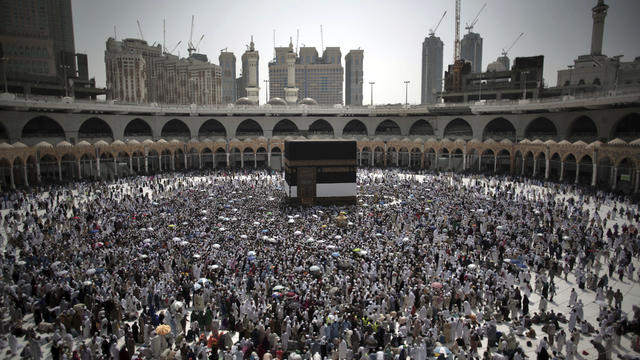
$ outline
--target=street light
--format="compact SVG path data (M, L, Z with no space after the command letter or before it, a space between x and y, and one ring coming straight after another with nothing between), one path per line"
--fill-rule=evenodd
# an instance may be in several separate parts
M405 85L405 105L408 105L408 84L411 82L409 81L404 81Z
M527 80L527 76L529 73L529 71L523 71L522 73L523 77L524 87L523 95L523 99L526 99L526 90Z
M268 92L269 88L269 81L270 80L267 79L263 80L265 84L265 103L267 103L269 99Z
M369 82L369 83L371 87L371 106L373 106L373 84L374 86L375 82Z

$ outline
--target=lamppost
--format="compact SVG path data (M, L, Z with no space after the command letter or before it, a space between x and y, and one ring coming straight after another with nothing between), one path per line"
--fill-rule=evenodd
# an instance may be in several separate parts
M267 79L263 80L265 84L265 102L266 104L269 100L268 89L269 91L269 81L270 80Z
M522 73L523 77L524 87L523 96L523 100L526 99L526 90L527 80L527 76L529 73L529 71L523 71Z
M373 84L374 86L375 82L369 82L369 83L371 87L371 106L373 106Z
M65 96L68 97L69 95L68 82L67 73L67 69L71 69L69 65L61 64L60 67L63 71L64 82L65 90Z
M405 105L408 105L408 84L411 82L409 81L404 81L405 87Z

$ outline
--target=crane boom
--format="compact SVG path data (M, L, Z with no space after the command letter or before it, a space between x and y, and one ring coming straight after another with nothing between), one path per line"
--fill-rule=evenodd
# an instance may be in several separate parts
M144 38L140 23L140 22L138 19L137 22L138 29L140 33L140 37L143 41L144 39Z
M198 49L201 42L205 36L205 34L203 34L196 45L195 48Z
M188 44L188 48L187 48L189 56L194 52L196 51L196 49L192 41L193 37L194 25L194 15L192 15L191 27L189 40L187 46Z
M456 0L455 26L455 35L454 56L454 60L459 60L460 58L461 49L460 38L460 14L461 0Z
M487 4L486 2L479 11L474 19L470 25L468 23L467 26L464 28L467 29L470 33L473 29L473 28L478 21L479 19L479 17L483 10L486 8Z
M448 11L444 11L443 15L442 16L437 24L433 29L429 31L429 36L435 36L435 34L441 23L445 16L446 16L447 12Z
M173 53L178 47L181 43L181 41L179 41L175 46L169 53L169 54L173 54Z
M513 42L507 49L506 52L503 48L502 54L503 56L507 56L509 52L515 45L524 35L524 32L522 32Z

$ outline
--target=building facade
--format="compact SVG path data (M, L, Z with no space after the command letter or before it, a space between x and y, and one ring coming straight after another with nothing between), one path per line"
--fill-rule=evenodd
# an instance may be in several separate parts
M236 58L233 52L222 51L219 56L219 62L222 73L222 102L220 103L227 104L234 103L238 99L236 87Z
M42 0L34 1L12 0L1 0L0 5L0 45L3 50L3 55L7 60L5 66L7 81L10 92L29 94L65 96L69 95L82 98L102 93L95 88L95 83L90 81L86 72L78 73L77 55L75 51L71 0Z
M295 86L298 90L297 99L311 98L321 105L343 104L344 70L341 60L340 47L326 47L322 57L318 56L317 50L313 47L302 47L295 59L294 65L295 73ZM288 82L288 73L287 56L291 47L276 47L276 58L269 65L269 75L270 97L286 98L285 88L289 87Z
M432 35L424 39L422 46L422 60L421 83L421 104L434 104L437 100L437 93L442 92L443 66L443 43L440 38Z
M470 32L465 34L461 42L461 58L471 63L471 68L472 72L479 73L483 71L482 64L483 43L483 39L478 33Z
M148 99L147 64L144 57L138 52L127 49L122 42L115 41L113 38L109 38L105 55L106 79L109 98L126 103L147 103Z
M350 50L348 54L345 57L345 105L362 106L363 102L363 85L364 81L363 76L363 50L357 49L359 50Z
M222 103L222 70L220 66L208 62L206 55L194 53L189 58L181 59L176 56L168 55L159 60L156 65L158 102L164 104L183 104L210 105Z

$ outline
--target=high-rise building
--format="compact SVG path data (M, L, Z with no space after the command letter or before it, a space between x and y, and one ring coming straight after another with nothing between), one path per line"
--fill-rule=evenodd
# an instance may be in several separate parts
M421 94L421 104L431 104L436 102L437 98L436 94L442 92L443 66L443 43L439 37L436 37L433 33L425 39L422 45L422 59Z
M8 60L6 64L6 74L10 91L48 95L73 95L75 90L78 97L92 96L101 92L87 79L78 76L77 56L75 52L71 0L0 0L0 43Z
M259 100L259 71L258 67L259 59L259 53L256 51L252 35L249 47L242 56L243 71L243 75L246 86L246 95L253 104L258 104Z
M276 47L276 58L269 65L269 82L271 98L277 97L286 98L286 88L291 90L298 89L296 99L311 98L321 105L343 104L344 69L341 62L341 53L339 47L326 47L322 57L318 56L317 50L313 47L301 47L298 57L295 53L291 42L289 47ZM289 85L290 74L288 70L292 66L295 70L293 77L296 86ZM294 59L293 64L290 59Z
M462 59L471 63L472 68L472 72L476 72L478 73L482 72L482 61L483 43L483 39L478 33L470 32L465 35L461 41L461 55Z
M357 49L359 50L351 50L345 57L345 104L347 105L362 106L363 102L363 50Z
M222 74L222 103L225 104L233 103L237 100L236 81L236 58L233 52L222 51L219 56L219 63L221 68Z
M140 52L127 48L125 42L117 41L110 37L106 42L105 60L108 95L112 99L127 103L144 103L148 102L147 64L144 57Z
M137 39L125 39L121 41L117 41L113 38L108 38L105 53L105 65L107 66L106 87L112 91L111 97L122 101L139 103L150 102L157 102L158 98L156 82L157 81L156 64L162 56L162 49L161 45L153 46L149 46L145 40ZM138 59L137 54L145 61L139 64L142 68L145 92L145 96L134 96L126 91L114 90L116 86L123 86L122 84L116 85L116 79L111 77L117 74L124 83L130 83L126 88L136 91L132 86L140 80L138 70L122 72L118 67L125 67L129 69L133 66L134 59Z
M158 102L168 104L190 104L205 105L220 104L222 101L222 71L220 66L210 63L206 55L194 53L188 57L190 58L182 59L172 55L167 55L157 61L156 65Z

